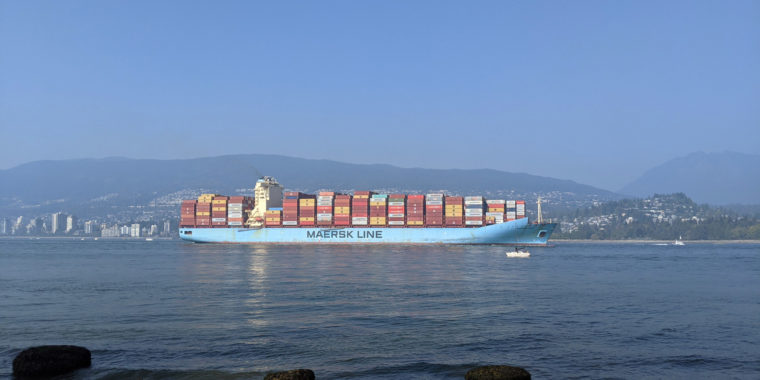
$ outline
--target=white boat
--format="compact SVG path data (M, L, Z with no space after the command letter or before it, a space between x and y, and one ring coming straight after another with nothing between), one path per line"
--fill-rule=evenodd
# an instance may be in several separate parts
M151 238L146 238L145 241L153 241L153 239Z
M682 240L681 236L679 236L679 239L674 241L673 245L678 246L684 246L685 244Z
M514 250L506 252L506 256L512 258L526 258L530 257L530 253L527 249L523 248L516 247Z

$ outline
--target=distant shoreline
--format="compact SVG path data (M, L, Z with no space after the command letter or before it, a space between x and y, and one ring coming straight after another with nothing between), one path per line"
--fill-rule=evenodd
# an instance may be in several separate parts
M623 244L648 244L646 243L655 244L666 244L673 243L675 240L648 240L642 239L620 240L603 240L581 239L550 239L549 243L593 243L602 244L606 243ZM760 240L682 240L686 244L760 244Z

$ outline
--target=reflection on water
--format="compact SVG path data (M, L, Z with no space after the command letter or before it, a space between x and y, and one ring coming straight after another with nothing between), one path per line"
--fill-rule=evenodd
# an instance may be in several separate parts
M467 369L479 364L510 363L528 367L536 377L560 377L568 373L591 377L751 377L760 371L756 342L760 340L755 317L760 314L760 257L757 246L712 246L662 247L627 245L562 245L555 248L532 248L529 260L509 260L500 246L225 245L152 242L0 241L0 377L8 376L13 355L25 346L55 343L81 344L93 349L94 369L82 376L111 373L132 377L140 367L156 376L204 378L229 377L216 371L238 372L257 379L269 370L302 367L313 368L320 378L462 378Z

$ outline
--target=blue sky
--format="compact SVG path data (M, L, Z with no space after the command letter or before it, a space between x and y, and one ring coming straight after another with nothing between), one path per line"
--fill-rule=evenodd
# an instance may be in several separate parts
M268 153L362 163L388 163L406 167L457 168L490 168L570 179L615 191L654 165L696 151L760 152L760 1L609 1L555 2L345 1L309 2L197 1L0 1L0 169L35 160L117 156L144 158L186 158L235 153Z

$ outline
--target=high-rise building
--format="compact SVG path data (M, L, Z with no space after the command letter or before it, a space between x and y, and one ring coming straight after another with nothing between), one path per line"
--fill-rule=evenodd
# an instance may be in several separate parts
M154 236L158 234L158 226L155 224L154 224L150 226L149 235L150 236Z
M123 236L130 236L131 230L129 225L125 225L120 227L120 235Z
M76 227L76 217L72 215L68 215L66 219L66 228L65 232L67 233L71 233Z
M30 222L26 227L26 233L29 234L35 234L40 232L41 227L42 223L40 219L38 218L33 218Z
M107 227L107 223L106 225L105 223L101 225L101 237L119 237L120 233L118 225L115 225L111 227Z
M4 218L0 220L0 234L5 235L9 234L10 230L10 222L6 219Z
M141 235L140 236L141 232L140 225L141 224L135 223L131 225L130 237L140 237Z
M51 220L51 226L50 233L55 234L63 232L65 225L66 216L62 212L52 213Z
M171 236L171 224L170 220L165 220L163 226L163 234L166 236Z
M19 216L16 221L12 228L12 234L22 233L22 228L24 220L23 221L23 216Z
M84 227L84 233L88 235L89 235L93 234L94 230L94 222L89 220L85 222Z

